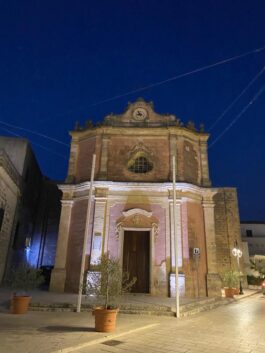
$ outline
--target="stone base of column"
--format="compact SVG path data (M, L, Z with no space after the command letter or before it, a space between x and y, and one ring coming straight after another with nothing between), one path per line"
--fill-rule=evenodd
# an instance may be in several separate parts
M207 276L207 291L208 297L221 297L222 293L221 290L222 286L222 282L219 274L215 273L208 273Z
M59 292L63 293L65 289L66 271L65 269L58 269L54 268L52 271L51 276L49 291L54 292Z
M178 278L179 296L181 297L185 297L185 275L181 273L180 272ZM170 297L175 297L176 295L175 278L175 273L170 273Z

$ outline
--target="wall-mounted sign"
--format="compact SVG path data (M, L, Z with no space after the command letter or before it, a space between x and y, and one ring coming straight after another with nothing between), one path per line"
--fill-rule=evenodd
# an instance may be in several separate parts
M195 256L199 256L200 254L200 248L193 248L193 255Z

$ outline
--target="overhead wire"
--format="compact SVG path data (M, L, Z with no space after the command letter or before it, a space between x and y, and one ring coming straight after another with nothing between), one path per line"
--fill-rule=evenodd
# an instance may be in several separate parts
M132 94L141 92L164 84L190 75L207 70L207 69L215 67L229 62L234 61L252 54L261 52L265 50L265 46L257 48L247 52L225 59L219 61L212 64L206 65L196 69L177 75L176 75L164 80L155 82L148 85L131 90L124 93L119 94L106 99L95 102L88 105L82 104L74 108L68 110L63 113L56 114L57 117L66 115L67 114L75 112L76 110L84 107L89 108L112 101L128 96ZM42 121L46 121L50 119L49 118L42 120Z
M15 125L8 123L2 120L0 120L0 124L2 124L8 127L14 128L15 129L20 130L31 133L32 134L45 138L53 142L69 147L69 144L67 144L57 139L44 134L30 129L25 128Z
M215 121L209 128L208 131L211 131L217 124L228 112L235 104L253 84L264 72L265 70L265 64L262 69L247 85L240 93L228 106L223 112Z
M173 76L167 79L153 83L118 95L93 103L87 106L87 108L88 108L119 99L132 94L141 92L164 84L184 77L189 76L196 73L201 72L208 69L224 64L228 62L234 61L247 56L251 54L260 52L264 50L265 50L265 46L234 56L226 59L224 59L219 61L212 64L206 65L188 72Z
M258 92L259 93L255 94L253 98L248 103L240 112L231 122L213 141L209 146L208 148L210 148L216 144L225 134L241 117L248 109L259 97L263 92L265 89L265 83Z
M30 141L31 144L41 148L44 150L48 151L48 152L63 158L66 159L67 159L67 157L59 153L55 152L52 150L38 143ZM4 128L0 126L0 130L1 129L6 132L10 134L20 138L24 138L23 136L16 133L8 129Z
M89 105L88 108L102 104L108 102L127 96L131 94L141 92L151 88L156 87L175 80L200 72L204 71L211 68L221 65L228 62L234 61L247 56L254 53L258 53L265 50L265 46L228 58L221 60L212 64L206 65L188 72L177 75L164 80L153 83L137 89L126 92L122 94L111 97L104 100L99 101ZM0 119L0 124L16 129L24 131L38 136L49 140L56 143L69 147L69 145L57 139L36 131L12 124L6 122ZM58 116L62 116L68 113L69 111L63 114L55 115ZM222 118L218 117L219 121ZM234 102L230 103L234 105ZM249 87L252 83L247 86ZM238 97L236 100L240 99ZM243 94L242 92L240 96Z

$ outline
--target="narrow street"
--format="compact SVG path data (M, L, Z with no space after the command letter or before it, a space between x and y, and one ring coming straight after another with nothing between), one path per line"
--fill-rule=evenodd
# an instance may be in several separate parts
M234 304L228 305L185 319L179 319L171 318L160 320L159 325L149 329L118 338L113 344L118 344L114 346L105 345L107 342L82 349L77 351L79 353L91 352L96 353L102 352L133 353L174 353L220 353L265 353L265 347L264 325L265 317L265 296L259 294Z
M94 319L91 313L83 312L79 314L70 312L30 312L25 315L12 315L7 312L0 312L0 353L15 353L19 352L28 353L68 353L72 352L83 353L115 352L120 353L160 353L164 352L189 353L265 353L264 323L265 317L265 297L259 293L231 304L225 305L213 310L185 318L178 319L170 317L128 315L119 315L117 328L115 332L110 334L98 333L94 331Z

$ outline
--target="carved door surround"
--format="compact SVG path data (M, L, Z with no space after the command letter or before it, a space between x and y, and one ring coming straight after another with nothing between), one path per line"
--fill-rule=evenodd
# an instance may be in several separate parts
M149 231L150 235L150 283L149 287L150 289L150 293L153 294L154 292L154 282L153 275L154 273L153 268L155 264L155 243L157 238L159 234L158 220L152 213L140 208L133 208L122 213L123 215L117 220L116 225L116 238L119 243L118 246L118 255L121 266L123 263L123 256L124 234L125 231Z

